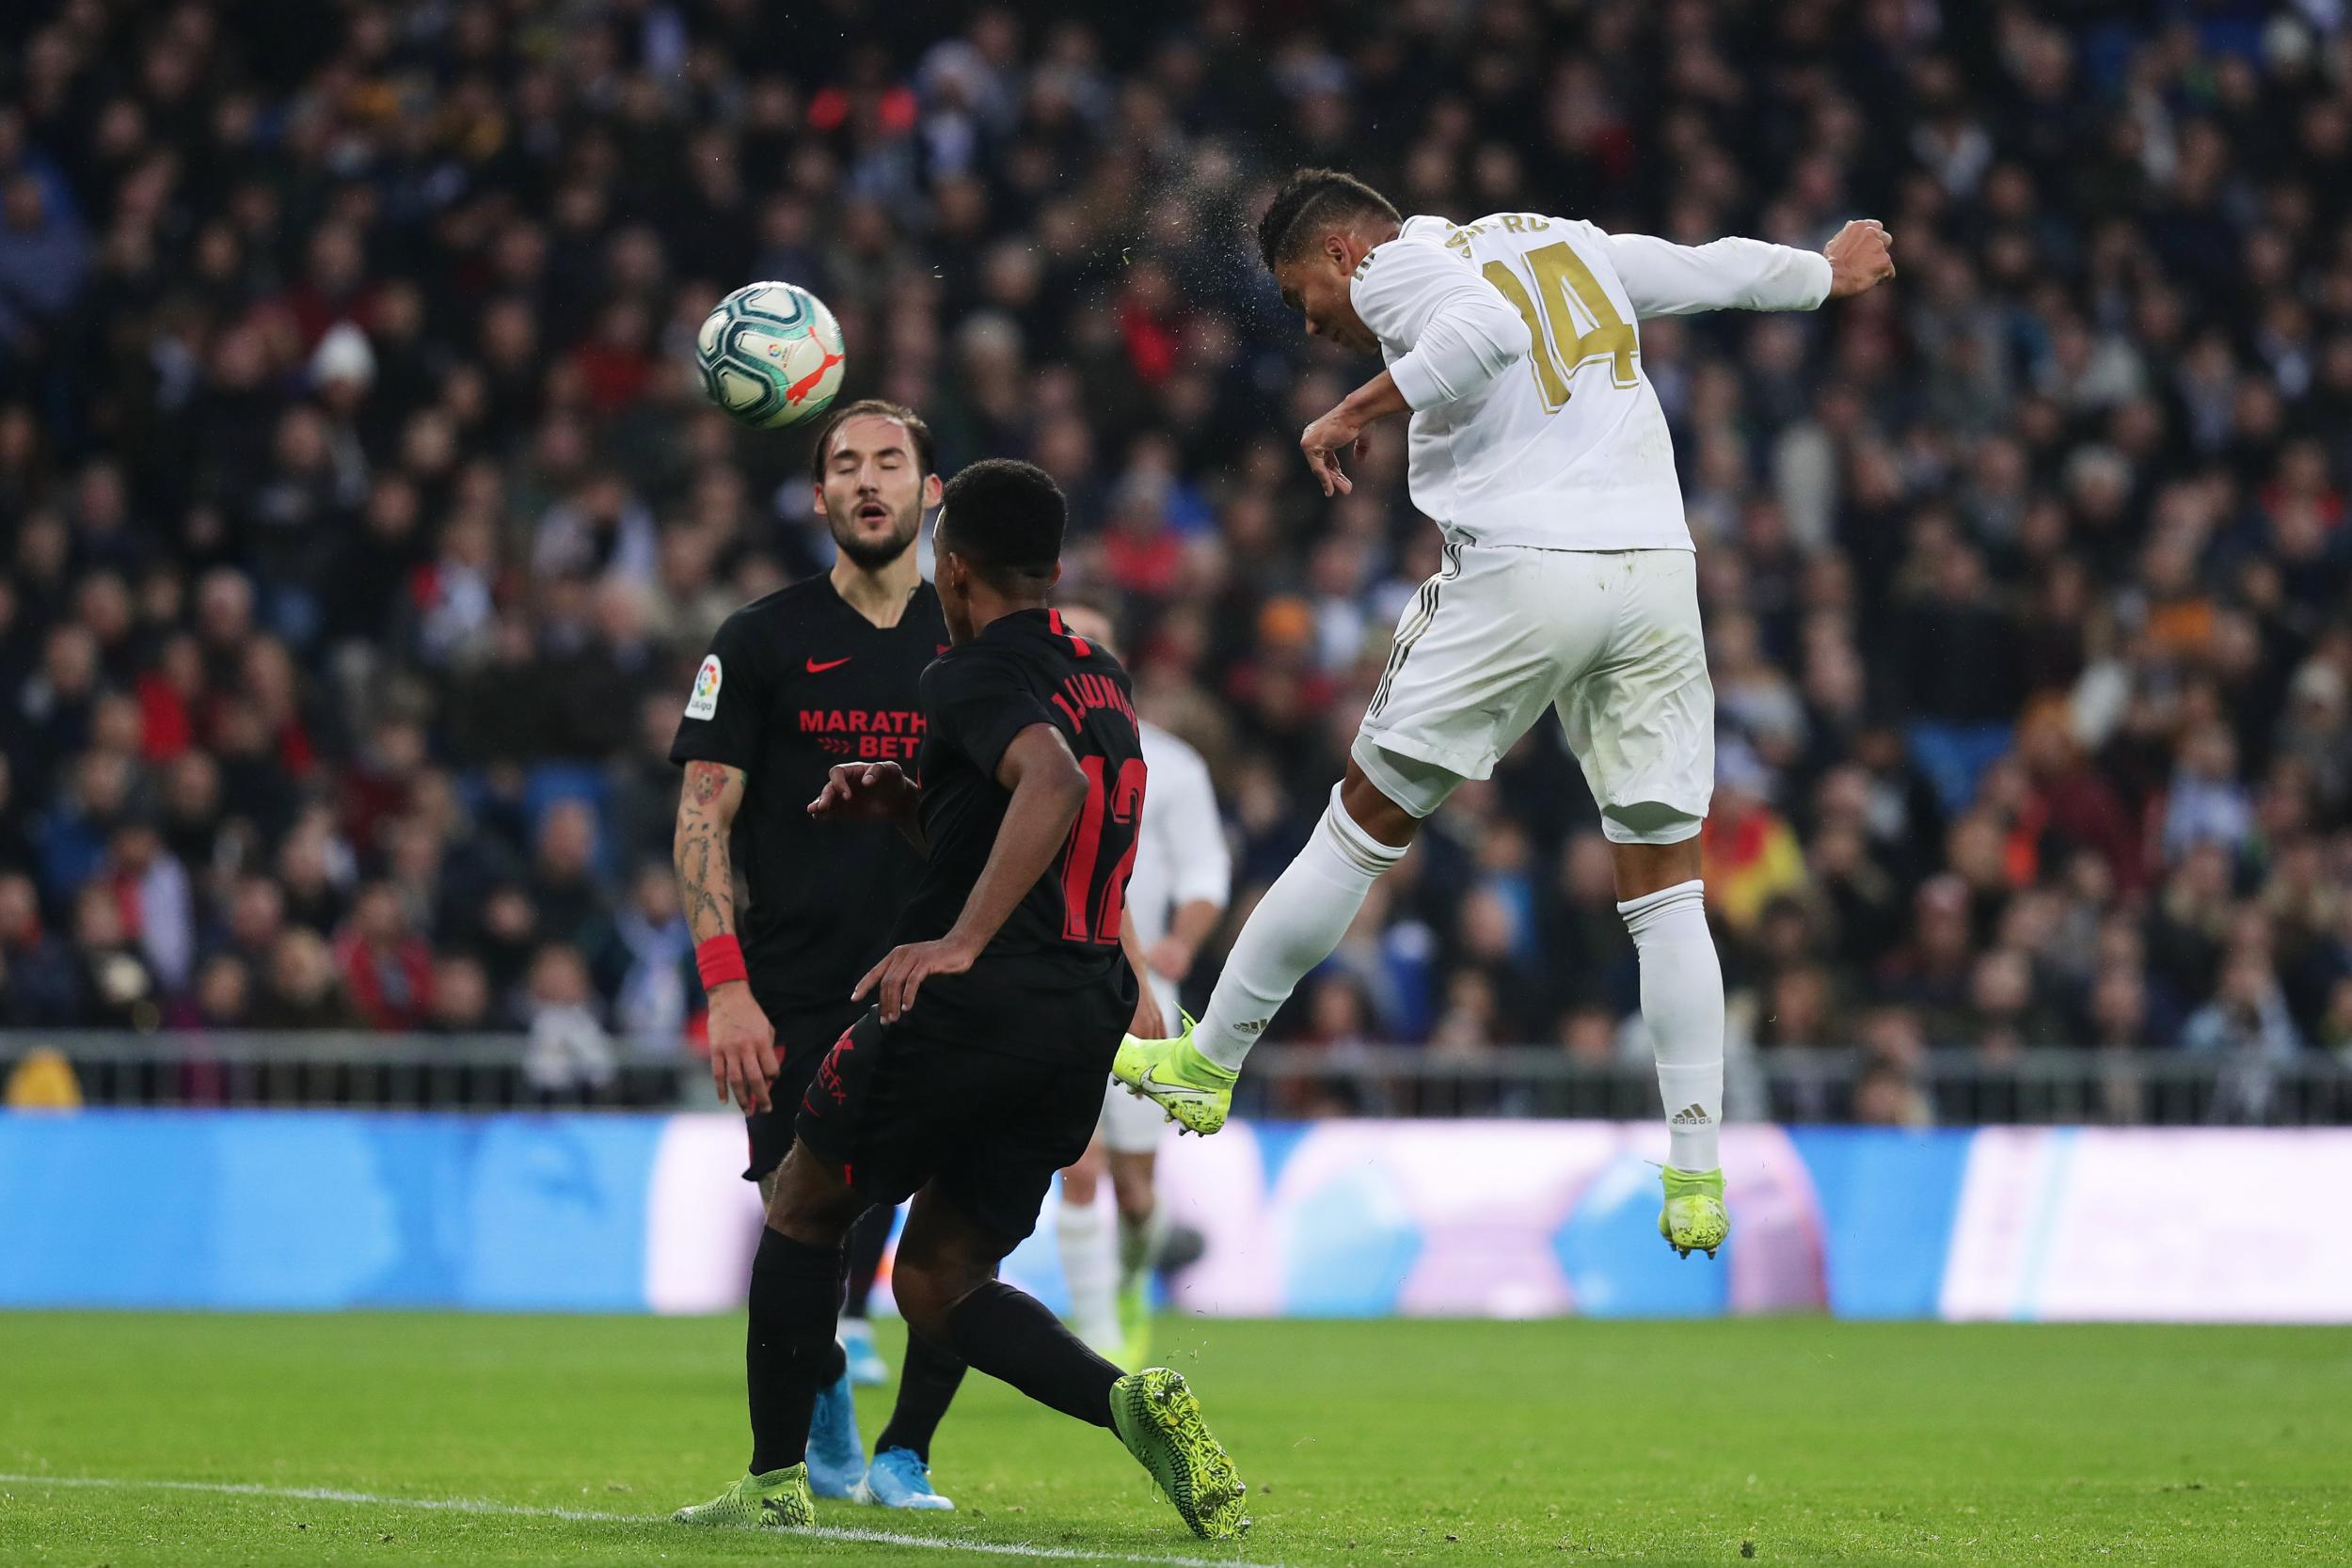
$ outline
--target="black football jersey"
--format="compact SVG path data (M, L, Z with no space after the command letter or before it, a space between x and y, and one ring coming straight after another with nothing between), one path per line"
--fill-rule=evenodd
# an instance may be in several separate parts
M921 583L896 626L879 628L843 600L827 575L819 575L746 605L723 623L703 660L670 752L672 761L708 760L741 768L747 781L731 844L736 886L749 899L739 934L754 993L770 1015L840 1006L863 974L888 949L890 929L921 868L920 858L901 835L887 824L818 823L806 814L834 764L851 761L896 761L913 772L924 727L918 694L923 672L950 641L936 593Z
M1137 1001L1136 981L1118 940L1147 781L1128 675L1107 651L1065 632L1057 612L1039 608L999 617L972 641L943 655L923 675L920 816L929 855L893 944L938 939L954 926L989 857L1011 797L995 780L1002 754L1015 736L1033 724L1050 723L1059 730L1087 777L1089 792L1057 861L1020 902L968 972L926 979L906 1022L926 1034L1000 1052L1106 1069Z

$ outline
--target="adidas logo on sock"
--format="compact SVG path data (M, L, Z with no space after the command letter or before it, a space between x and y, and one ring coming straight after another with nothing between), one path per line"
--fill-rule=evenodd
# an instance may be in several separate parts
M1693 1102L1675 1114L1670 1119L1670 1126L1695 1126L1711 1124L1712 1119L1699 1103Z
M1271 1019L1244 1022L1233 1025L1233 1033L1247 1037L1253 1037L1262 1033L1270 1024Z

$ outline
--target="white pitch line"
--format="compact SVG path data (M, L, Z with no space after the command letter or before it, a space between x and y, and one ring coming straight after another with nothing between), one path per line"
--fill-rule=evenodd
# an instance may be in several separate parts
M661 1516L500 1502L491 1499L408 1497L328 1488L271 1487L262 1484L0 1473L0 1484L133 1491L151 1490L308 1501L362 1504L477 1515L557 1519L571 1522L644 1525L666 1522ZM1282 1568L1278 1564L1249 1564L1240 1559L1110 1552L1012 1543L971 1542L853 1528L818 1526L776 1532L800 1538L1057 1560L1122 1562L1177 1568Z

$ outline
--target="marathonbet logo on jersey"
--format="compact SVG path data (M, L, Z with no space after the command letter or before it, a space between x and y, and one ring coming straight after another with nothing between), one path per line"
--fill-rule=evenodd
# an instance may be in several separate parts
M685 716L690 719L708 721L714 717L723 679L722 661L716 654L706 657L700 668L685 710Z

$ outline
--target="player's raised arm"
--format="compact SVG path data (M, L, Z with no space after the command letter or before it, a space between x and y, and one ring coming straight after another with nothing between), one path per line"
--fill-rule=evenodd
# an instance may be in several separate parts
M1358 266L1352 298L1362 320L1385 345L1409 345L1388 368L1405 403L1416 411L1470 397L1528 355L1533 344L1526 320L1468 261L1438 244L1400 237L1374 249Z
M768 1108L769 1085L777 1072L773 1027L752 995L735 931L733 876L729 844L733 822L745 796L746 775L740 768L712 760L688 761L674 832L673 854L685 914L697 945L697 959L708 997L711 1071L720 1100L734 1099L744 1110Z
M954 927L941 939L896 947L863 978L853 996L861 999L872 992L885 1023L894 1022L913 1005L923 981L930 975L967 971L1023 898L1045 876L1066 842L1089 792L1086 776L1057 728L1042 721L1021 729L1005 747L993 776L1011 795L989 855Z
M1728 237L1693 247L1642 234L1603 234L1610 257L1639 318L1733 309L1770 311L1815 309L1826 300L1860 293L1895 275L1888 248L1893 241L1877 220L1860 220L1848 224L1821 253L1740 237Z

